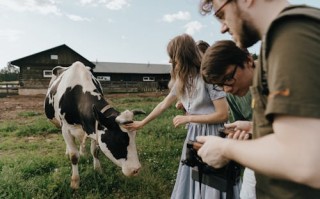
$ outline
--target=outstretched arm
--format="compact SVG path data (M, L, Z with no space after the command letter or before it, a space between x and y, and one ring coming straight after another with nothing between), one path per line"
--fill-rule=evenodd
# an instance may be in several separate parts
M319 129L320 125L320 119L296 117L290 116L276 116L273 125L274 133L251 141L241 141L221 138L213 136L202 136L196 139L205 144L199 149L198 153L204 161L215 167L221 167L230 159L234 160L247 167L251 168L256 171L266 175L289 180L316 188L320 188L320 154L319 156L320 147L319 143L320 137Z
M128 124L124 127L131 131L133 130L137 130L141 128L161 114L177 100L176 96L172 95L169 93L162 102L159 103L148 116L141 121L134 121L133 123L129 124Z

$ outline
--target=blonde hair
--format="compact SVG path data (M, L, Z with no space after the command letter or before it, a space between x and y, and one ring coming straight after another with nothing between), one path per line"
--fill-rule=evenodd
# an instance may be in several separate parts
M180 97L185 94L185 88L190 92L193 88L193 81L200 71L201 61L201 56L198 48L195 41L190 35L186 34L182 34L173 38L167 45L167 51L172 63L171 79L169 83L169 89L174 83L176 87L177 96Z

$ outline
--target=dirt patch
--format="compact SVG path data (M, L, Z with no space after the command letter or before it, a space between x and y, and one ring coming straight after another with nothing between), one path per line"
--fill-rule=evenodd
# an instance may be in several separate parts
M44 114L44 103L45 95L26 96L16 95L12 95L14 96L9 96L4 98L0 98L0 122L5 121L17 119L20 112L24 112L28 111L37 112L43 114ZM166 92L149 92L147 93L129 93L111 94L107 94L105 95L106 99L110 99L111 101L118 98L125 97L131 97L129 96L138 97L158 97L163 96L167 94Z

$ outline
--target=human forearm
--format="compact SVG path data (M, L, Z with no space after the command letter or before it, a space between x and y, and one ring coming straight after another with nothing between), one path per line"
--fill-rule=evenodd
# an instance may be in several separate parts
M143 126L155 119L157 117L170 107L177 99L176 96L170 94L168 95L167 95L165 99L156 106L153 110L146 118L141 121L143 125Z
M200 123L214 124L215 123L223 123L227 121L228 120L228 116L227 112L214 112L216 113L205 115L188 115L189 119L189 122Z
M225 98L220 98L222 99L213 100L212 102L215 108L215 111L209 114L203 115L189 115L189 122L200 123L214 124L215 123L223 123L227 121L228 119L228 106L227 102Z
M266 175L289 180L315 187L320 188L320 174L319 170L320 164L320 157L318 154L320 150L318 142L320 139L319 133L315 130L320 127L309 121L303 122L304 126L298 122L290 117L290 120L286 119L284 127L282 120L275 121L274 127L275 133L252 141L246 141L224 140L222 148L224 158L232 159L258 172ZM302 132L303 130L298 127L299 125L304 128L306 132ZM307 131L306 126L313 127L308 130Z
M153 120L158 116L165 111L166 107L164 106L163 102L162 102L158 104L147 117L142 120L141 122L143 126L147 124Z

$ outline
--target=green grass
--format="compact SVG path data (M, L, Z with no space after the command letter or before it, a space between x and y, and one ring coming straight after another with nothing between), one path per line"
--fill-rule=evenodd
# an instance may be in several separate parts
M102 173L98 173L93 170L93 165L92 158L90 154L90 142L87 143L87 155L81 158L79 163L80 183L80 189L75 191L70 188L71 167L71 163L65 155L65 144L59 130L50 123L42 113L30 111L19 113L17 121L5 121L0 124L0 198L13 199L19 198L34 199L50 198L103 199L107 198L116 199L127 199L169 198L174 184L183 142L187 131L182 127L178 128L174 128L172 124L172 118L176 115L182 113L172 107L161 116L147 125L138 132L136 141L139 157L142 167L140 174L138 176L128 178L123 175L120 168L116 166L100 152L100 157L102 169ZM121 111L125 109L142 109L148 113L164 98L162 97L153 98L139 97L129 98L113 99L112 103L115 108ZM135 119L140 120L146 115L139 115Z

